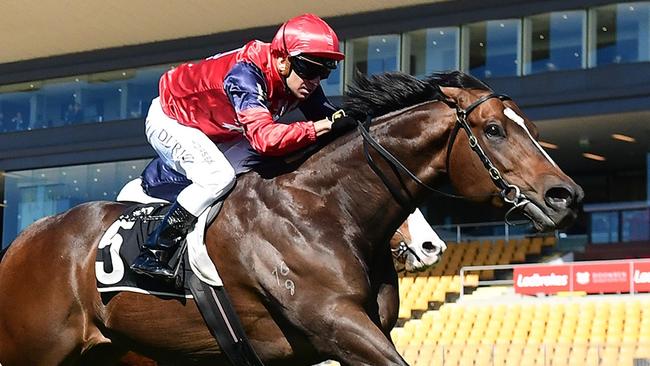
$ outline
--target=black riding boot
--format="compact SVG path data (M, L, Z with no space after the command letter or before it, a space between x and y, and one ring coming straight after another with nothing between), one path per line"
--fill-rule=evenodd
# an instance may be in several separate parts
M136 273L152 276L161 276L170 278L174 278L174 271L168 264L176 249L196 222L197 218L176 202L175 202L156 229L148 238L144 244L140 255L136 258L131 267Z

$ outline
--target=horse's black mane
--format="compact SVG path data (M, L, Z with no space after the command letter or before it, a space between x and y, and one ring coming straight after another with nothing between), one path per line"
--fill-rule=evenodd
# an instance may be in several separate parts
M422 80L401 72L393 72L367 76L358 73L355 78L354 84L349 87L343 107L347 114L362 122L368 115L375 117L413 105L423 102L445 98L439 87L455 87L467 89L491 90L488 86L479 80L469 75L459 71L451 71L453 72L435 73Z
M420 103L445 98L439 87L453 87L469 89L491 90L487 85L475 78L459 71L452 72L435 73L422 80L401 72L384 73L370 76L366 76L359 73L355 76L354 85L350 85L342 107L348 115L359 121L364 121L368 115L376 117ZM347 131L324 135L318 139L316 144L293 155L291 159L265 158L265 163L257 165L254 169L261 176L265 178L271 178L287 172L293 171L309 157L317 151L335 141L342 141L339 136Z

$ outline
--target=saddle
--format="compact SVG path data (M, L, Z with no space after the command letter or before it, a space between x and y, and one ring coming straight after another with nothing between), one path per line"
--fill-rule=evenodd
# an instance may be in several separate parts
M96 269L97 286L105 305L117 292L126 291L149 294L161 297L168 297L194 300L209 329L230 361L234 365L262 366L262 363L251 346L214 265L208 255L204 242L204 235L208 226L216 217L222 205L222 200L216 203L201 215L181 246L169 263L172 268L177 268L176 282L171 284L145 276L138 275L131 270L130 266L140 252L139 247L154 230L170 207L169 201L174 201L181 190L192 182L164 164L160 159L154 159L145 169L142 177L128 183L118 195L118 201L145 202L128 207L109 228L100 240L97 256Z
M193 274L202 281L213 286L222 286L221 280L216 269L209 258L203 240L203 234L206 228L216 216L221 206L221 202L214 205L201 216L181 247L170 261L170 267L179 269L175 284L171 284L160 280L136 274L129 268L140 252L140 246L155 229L171 206L166 203L152 203L140 204L129 207L108 229L99 243L96 261L96 276L99 293L105 294L126 291L172 297L181 297L192 298L189 283Z

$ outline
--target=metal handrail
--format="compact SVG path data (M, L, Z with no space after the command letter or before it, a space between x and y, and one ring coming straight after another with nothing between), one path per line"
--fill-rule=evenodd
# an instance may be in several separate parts
M517 221L513 221L512 224L514 225L509 224L504 221L487 222L471 223L457 224L453 224L433 225L432 227L435 231L439 232L444 231L456 231L456 242L462 242L462 234L461 236L462 229L467 228L498 227L503 227L504 234L503 235L506 241L510 239L510 226L516 225L516 226L529 224L531 222L524 220ZM558 233L556 230L555 234L557 237Z
M439 228L472 227L498 226L503 225L507 225L506 221L494 221L492 222L466 223L462 224L449 224L433 225L432 227L435 229ZM521 225L529 223L529 221L525 220L517 220L511 222L517 225Z

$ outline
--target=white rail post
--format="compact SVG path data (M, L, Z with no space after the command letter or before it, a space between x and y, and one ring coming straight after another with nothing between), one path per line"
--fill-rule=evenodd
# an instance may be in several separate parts
M464 295L464 268L463 266L460 270L460 298L462 301L462 299Z

